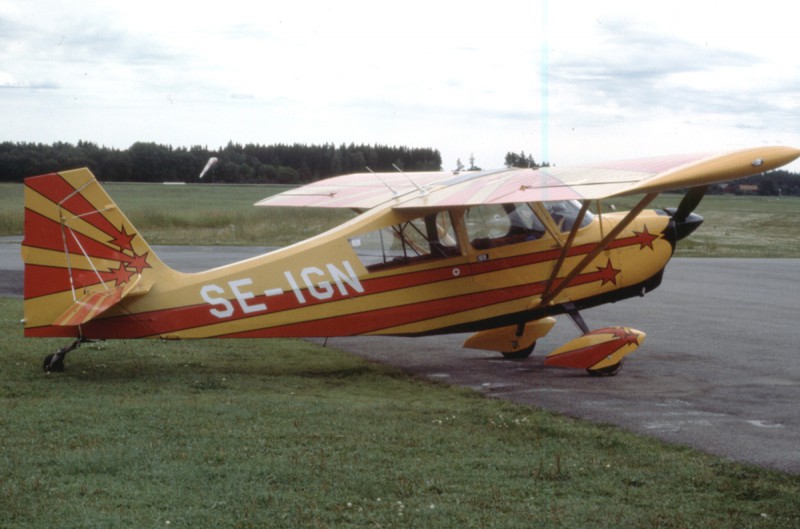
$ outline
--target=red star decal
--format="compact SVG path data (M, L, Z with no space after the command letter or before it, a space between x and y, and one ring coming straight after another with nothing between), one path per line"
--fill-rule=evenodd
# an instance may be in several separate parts
M131 242L134 237L136 237L136 233L128 234L126 229L124 225L120 229L116 234L116 236L112 239L111 244L118 246L122 250L132 250L132 246Z
M616 285L616 276L622 271L613 267L609 258L605 267L597 267L599 273L602 280L601 287L610 282Z
M618 329L614 329L613 333L617 340L623 341L622 346L626 345L633 344L639 345L638 336L637 334L631 332L624 328L620 328Z
M115 270L110 270L111 274L112 274L111 278L115 280L115 287L117 287L128 282L133 274L133 272L127 270L124 263L121 262L119 268Z
M646 225L645 225L642 232L638 232L634 231L635 236L636 235L635 239L640 245L640 251L646 247L651 248L649 249L654 250L653 243L656 240L661 236L659 235L650 234Z
M147 262L149 252L145 252L144 254L140 255L134 254L134 257L127 262L127 266L135 269L137 274L141 274L145 268L152 268Z

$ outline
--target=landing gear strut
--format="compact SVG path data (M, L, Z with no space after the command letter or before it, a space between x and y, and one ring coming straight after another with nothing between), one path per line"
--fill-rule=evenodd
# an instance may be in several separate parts
M621 369L623 364L623 360L620 361L612 365L597 369L586 368L587 373L591 376L598 377L608 377L617 375ZM576 308L572 305L567 312L568 315L579 329L582 331L584 335L589 334L591 331Z
M69 345L61 348L56 352L48 355L44 358L43 367L44 371L49 372L64 372L64 360L67 353L79 347L83 340L79 338Z

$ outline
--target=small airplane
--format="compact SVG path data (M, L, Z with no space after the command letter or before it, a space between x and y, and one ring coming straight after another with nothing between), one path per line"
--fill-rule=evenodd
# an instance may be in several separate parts
M496 351L511 359L525 359L555 324L554 316L567 314L577 325L582 335L546 355L544 365L583 369L594 375L613 375L645 338L644 332L621 326L589 330L579 311L647 293L657 288L677 242L695 230L704 219L693 212L710 184L772 170L800 157L800 149L779 146L754 148L719 154L693 154L585 165L470 172L364 173L328 178L257 201L257 206L349 208L358 215L333 229L293 245L260 256L198 273L181 273L165 265L86 168L25 179L24 294L24 334L30 337L70 337L75 340L43 360L46 371L62 371L66 354L88 340L147 338L174 339L210 338L325 337L364 335L420 335L472 332L464 347ZM590 212L590 207L607 198L635 194L639 200L630 212ZM678 207L664 210L645 209L661 191L688 188Z

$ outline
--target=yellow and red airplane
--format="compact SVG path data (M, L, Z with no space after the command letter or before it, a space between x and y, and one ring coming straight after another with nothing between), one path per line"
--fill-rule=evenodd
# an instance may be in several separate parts
M774 169L800 157L800 150L788 147L762 147L720 154L697 154L602 163L570 168L509 169L476 172L366 173L329 178L258 201L258 206L349 208L359 213L351 220L320 235L270 253L200 273L182 273L165 266L87 168L28 178L25 182L24 293L25 335L33 337L73 337L74 342L45 358L46 371L63 371L65 355L85 340L145 338L178 339L201 338L325 337L363 335L414 335L473 332L463 346L500 352L508 358L526 358L556 322L553 316L568 314L584 333L546 356L545 365L586 369L592 374L616 374L624 357L643 343L644 333L623 326L589 330L578 311L646 293L657 287L677 242L697 228L703 219L692 212L709 185ZM589 207L603 198L643 194L631 212L591 213ZM677 209L664 210L645 209L660 192L672 189L689 189Z

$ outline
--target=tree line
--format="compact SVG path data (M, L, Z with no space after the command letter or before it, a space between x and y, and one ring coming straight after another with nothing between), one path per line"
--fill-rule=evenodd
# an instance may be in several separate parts
M442 169L442 160L438 150L431 148L414 148L381 145L349 144L334 145L278 144L269 145L228 143L225 147L213 150L203 146L177 147L149 142L138 142L126 149L109 148L89 142L80 141L76 144L61 142L51 144L8 142L0 142L0 182L21 182L25 177L80 167L89 167L101 181L257 183L301 184L337 175L366 171L366 166L375 171L394 171L394 165L405 171L433 171ZM740 180L727 190L735 192L742 187L737 184L757 185L758 195L785 195L800 196L800 175L782 169ZM506 167L547 167L549 163L537 163L531 154L508 152L505 157ZM199 175L211 156L219 160L201 181ZM468 168L458 160L458 169L480 170L471 154ZM720 188L710 192L722 192Z
M505 157L505 163L506 167L529 168L549 167L549 163L545 162L538 164L530 153L526 155L524 151L519 152L521 153L508 152Z
M743 184L757 185L758 189L757 194L764 196L800 196L800 174L794 173L784 170L775 170L770 172L745 178L736 183ZM734 188L733 192L737 193L739 188Z
M211 156L219 160L201 181L227 183L272 183L299 184L337 175L365 171L366 166L375 171L394 171L393 164L405 171L439 170L442 166L440 151L430 148L415 148L378 145L351 144L333 145L278 144L270 145L228 143L224 148L213 150L200 146L186 148L139 141L127 149L108 148L89 142L80 141L76 144L58 142L53 144L0 142L0 181L19 182L29 176L88 166L101 181L127 181L160 182L168 181L199 182L200 173Z

